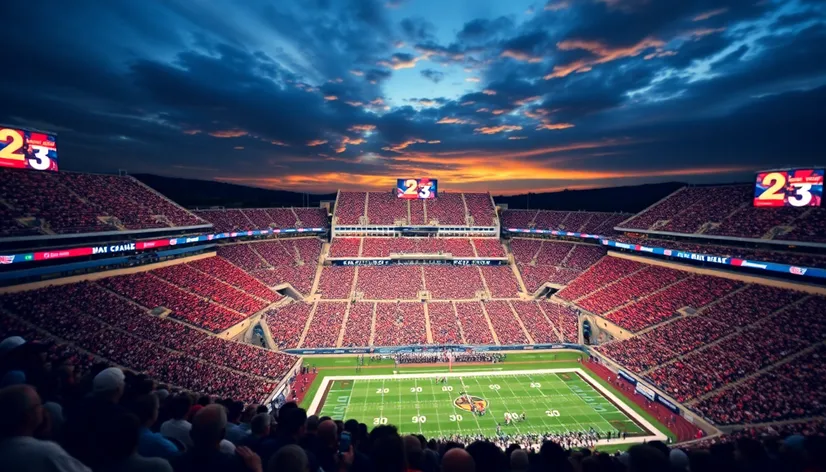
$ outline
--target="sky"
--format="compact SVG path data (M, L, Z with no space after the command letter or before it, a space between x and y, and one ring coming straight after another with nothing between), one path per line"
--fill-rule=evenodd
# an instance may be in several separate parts
M426 177L439 179L441 190L487 191L503 194L617 186L677 180L694 183L748 181L759 168L826 165L826 3L821 0L549 0L106 0L13 0L4 3L4 26L0 30L0 123L57 132L61 170L150 173L317 193L342 190L391 190L397 178Z

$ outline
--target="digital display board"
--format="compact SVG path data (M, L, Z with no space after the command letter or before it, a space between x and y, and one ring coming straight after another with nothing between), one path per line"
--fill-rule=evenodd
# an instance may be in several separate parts
M58 171L58 155L55 135L47 133L4 126L0 125L0 167L28 169L44 171Z
M437 180L425 178L410 178L408 179L398 179L396 191L399 198L408 199L433 199L437 198Z
M822 201L824 173L824 169L791 169L759 172L756 177L753 205L757 207L793 207L820 206Z

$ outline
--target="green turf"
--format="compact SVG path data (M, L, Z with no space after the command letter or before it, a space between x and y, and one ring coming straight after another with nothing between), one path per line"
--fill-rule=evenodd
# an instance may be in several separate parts
M571 431L588 431L591 427L602 433L624 431L631 435L645 435L642 429L578 375L574 373L513 374L492 376L482 372L474 372L460 378L448 378L447 384L438 383L436 378L426 377L415 379L354 379L333 381L319 415L345 420L353 418L366 423L371 427L380 424L394 424L403 433L420 433L428 437L444 437L454 434L495 436L497 423L501 423L503 434L546 433L563 433ZM479 399L487 403L487 413L483 416L476 415L456 404L460 391L466 391L474 400ZM504 412L526 415L526 421L505 426Z

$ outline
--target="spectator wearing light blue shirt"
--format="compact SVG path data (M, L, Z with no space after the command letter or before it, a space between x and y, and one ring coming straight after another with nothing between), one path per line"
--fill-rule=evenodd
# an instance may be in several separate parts
M141 423L138 442L138 454L144 457L159 457L167 459L174 457L180 454L181 452L176 445L158 433L151 431L151 426L157 421L159 409L159 401L156 395L149 394L138 397L135 401L132 408Z

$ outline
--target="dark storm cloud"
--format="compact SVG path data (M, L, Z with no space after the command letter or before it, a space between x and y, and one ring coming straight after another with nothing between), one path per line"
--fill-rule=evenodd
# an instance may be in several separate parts
M454 37L434 27L438 13L417 9L417 4L375 0L315 0L309 3L252 1L228 9L223 1L200 4L182 0L153 4L114 0L104 6L85 0L70 3L38 0L7 6L0 63L9 64L0 75L0 121L59 131L63 168L96 171L129 170L225 179L262 185L329 190L333 175L349 174L352 185L375 186L394 175L435 172L449 180L507 190L629 183L678 176L698 180L745 174L743 168L814 163L823 147L821 128L826 107L826 11L818 2L566 0L531 15L457 19ZM29 14L36 6L61 19L60 29ZM458 76L459 91L444 93L433 85L449 87L444 75ZM497 182L497 170L512 172L507 181Z
M445 75L444 73L436 70L430 69L424 69L419 73L424 77L433 82L437 84L444 79Z

